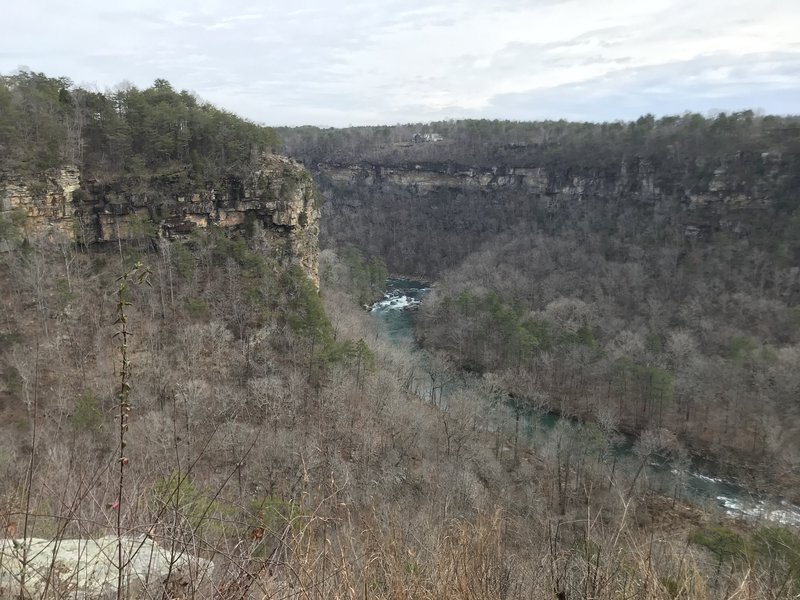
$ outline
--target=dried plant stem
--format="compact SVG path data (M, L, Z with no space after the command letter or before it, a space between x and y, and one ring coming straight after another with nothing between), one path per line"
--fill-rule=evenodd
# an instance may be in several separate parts
M31 503L32 485L34 469L37 438L38 405L39 351L39 344L37 340L36 351L34 385L33 413L31 441L31 451L30 458L26 474L25 493L25 511L23 528L22 553L22 566L20 576L20 582L19 599L23 600L25 596L26 575L28 563L28 547L29 521L31 510Z
M131 334L128 329L125 308L131 304L127 299L128 282L138 283L147 282L148 271L138 260L132 270L126 272L118 279L117 300L116 306L117 318L114 324L120 326L115 336L120 338L121 369L120 374L120 384L117 396L118 404L119 429L118 462L118 484L116 508L117 564L117 600L123 599L124 562L123 558L122 525L123 499L125 476L125 472L128 462L125 451L126 443L125 438L128 427L128 419L131 408L129 397L130 393L130 381L131 373L128 355L128 342Z

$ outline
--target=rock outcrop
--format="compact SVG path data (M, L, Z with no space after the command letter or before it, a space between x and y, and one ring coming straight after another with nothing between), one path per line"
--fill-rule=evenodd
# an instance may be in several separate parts
M85 599L116 597L118 574L116 565L118 554L118 537L109 536L96 539L70 539L54 541L41 539L0 539L0 598L18 598L65 597ZM163 547L151 539L143 536L121 538L124 566L123 577L132 597L174 597L166 592L170 585L169 579L182 587L184 592L193 592L204 583L207 587L213 572L213 562L178 551L170 551L170 543Z
M322 243L336 247L349 244L385 258L391 271L435 275L440 269L453 266L495 234L522 226L555 231L588 217L593 227L611 236L620 220L639 220L644 226L660 228L671 236L695 241L719 232L747 236L755 222L770 211L779 195L774 192L786 175L780 156L735 154L716 166L702 165L707 173L663 173L647 160L635 157L611 171L574 166L559 168L530 165L465 166L452 163L339 164L323 163L311 168L325 201Z
M232 178L221 183L219 188L194 190L168 176L144 181L133 177L124 180L108 181L87 178L73 165L45 173L42 179L33 182L9 173L0 173L0 211L15 211L26 216L24 225L28 233L57 234L82 244L105 243L146 238L155 235L171 239L184 237L196 230L215 226L235 230L246 230L258 222L270 237L276 255L299 263L311 279L318 285L319 200L309 173L295 161L276 155L268 155L246 181Z

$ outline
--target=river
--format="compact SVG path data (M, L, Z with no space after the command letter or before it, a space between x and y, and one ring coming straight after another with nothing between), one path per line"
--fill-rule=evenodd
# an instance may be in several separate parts
M708 508L715 507L734 517L750 520L762 520L784 524L800 526L800 506L752 493L736 483L713 475L705 464L702 471L696 464L681 472L668 463L654 461L648 464L644 474L652 488L669 495L677 492L681 498ZM414 309L419 306L430 287L426 282L400 278L389 278L387 282L387 291L383 299L372 305L370 315L382 322L390 340L411 344L417 350L413 335ZM522 428L528 437L545 437L557 424L560 418L551 412L537 417L526 416ZM628 442L616 447L621 458L633 459L632 444Z

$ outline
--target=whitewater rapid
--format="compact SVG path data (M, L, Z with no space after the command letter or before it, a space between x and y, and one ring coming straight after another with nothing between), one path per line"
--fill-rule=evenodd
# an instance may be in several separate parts
M764 498L751 494L739 484L691 470L681 472L655 464L649 466L648 475L663 493L671 493L678 478L683 478L683 485L679 486L679 495L686 500L700 504L714 504L731 517L753 521L766 521L800 527L800 507L782 500L771 498ZM405 339L413 342L413 309L420 305L430 286L423 282L398 278L387 279L387 291L383 298L370 307L370 313L384 322L391 338L395 340ZM559 418L546 415L535 428L545 432L553 428Z

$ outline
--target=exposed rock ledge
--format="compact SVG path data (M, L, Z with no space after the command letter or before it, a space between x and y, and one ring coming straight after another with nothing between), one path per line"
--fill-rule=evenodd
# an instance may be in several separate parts
M142 238L155 232L160 236L168 238L184 237L194 231L215 225L229 229L243 229L253 222L259 222L274 240L273 247L277 256L296 260L318 286L318 252L319 214L318 197L308 172L294 160L270 154L246 181L228 180L220 184L224 189L190 190L166 176L145 181L134 179L108 182L85 179L77 167L69 166L47 172L40 181L25 180L13 173L0 172L0 211L22 211L27 217L25 226L29 233L59 233L71 240L87 244Z
M71 539L56 541L32 538L26 541L15 539L0 539L0 598L42 598L47 590L48 596L87 599L116 597L118 574L116 566L118 554L117 537L109 536L97 539ZM124 580L134 596L141 594L145 597L161 588L155 597L161 597L164 590L164 579L171 575L170 579L188 581L195 589L201 582L209 580L214 563L187 554L175 553L142 536L138 537L123 537ZM23 574L23 557L27 564Z

